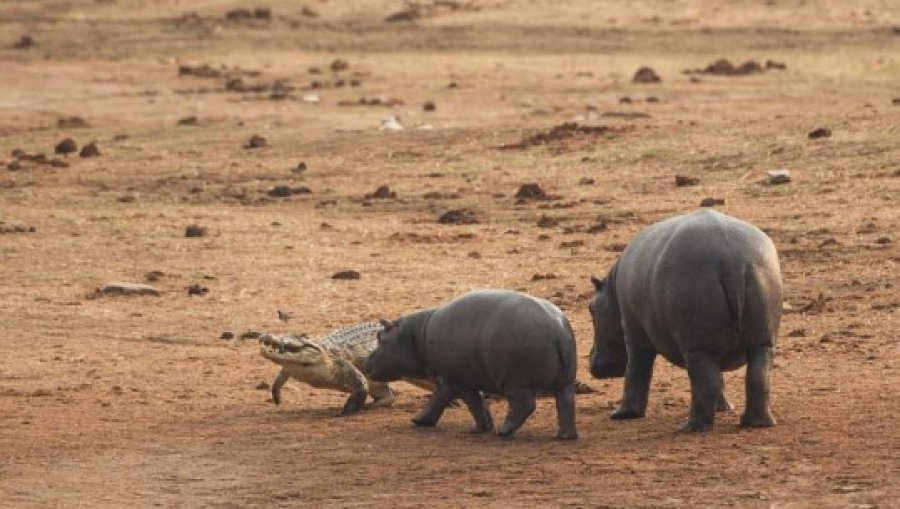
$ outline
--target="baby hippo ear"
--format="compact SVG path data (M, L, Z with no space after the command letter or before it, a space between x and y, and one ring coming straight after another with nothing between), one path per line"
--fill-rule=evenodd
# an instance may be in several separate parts
M384 332L389 332L396 328L396 324L387 320L383 318L379 318L379 321L384 328Z
M591 281L595 287L596 291L598 292L602 290L604 285L604 280L592 275L591 277Z

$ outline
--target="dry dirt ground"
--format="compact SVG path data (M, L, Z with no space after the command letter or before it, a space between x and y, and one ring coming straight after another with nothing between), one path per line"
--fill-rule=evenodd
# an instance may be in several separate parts
M227 506L491 506L662 507L687 505L757 507L896 507L900 496L900 366L898 362L900 137L900 4L894 1L752 1L672 0L539 2L516 0L440 2L354 1L267 2L271 14L231 1L0 1L0 388L0 499L6 507ZM775 428L747 431L736 425L744 399L742 370L725 376L736 411L721 416L713 433L686 436L675 433L689 402L687 374L659 361L646 419L614 423L606 417L621 395L621 380L592 381L585 365L593 334L586 306L590 273L603 274L633 234L656 220L695 209L705 197L725 200L715 207L765 228L780 249L787 298L773 377ZM408 419L424 402L424 391L401 383L395 406L338 419L344 395L290 383L281 407L272 406L265 386L277 371L241 333L292 330L317 334L336 326L431 306L467 290L486 287L518 289L553 300L568 313L578 337L580 377L597 391L577 398L580 441L557 443L552 401L545 401L514 440L470 434L467 411L452 408L435 430L414 429ZM684 74L720 58L787 65L746 76ZM160 297L94 297L95 288L108 281L144 282L152 270ZM54 145L65 137L98 144L99 157L54 156ZM551 199L518 203L514 194L525 183L538 183ZM478 223L440 225L439 216L451 209L467 209ZM632 84L632 74L645 64L659 73L662 83ZM790 169L793 182L767 186L766 171ZM385 115L399 115L404 131L378 131ZM206 237L184 238L189 223L208 228ZM244 6L252 17L226 20L225 12ZM676 174L700 179L696 186L675 187ZM359 280L333 280L332 273L359 270ZM253 134L267 138L264 148L243 148ZM365 198L385 184L396 198ZM310 192L270 197L275 186ZM276 319L276 308L295 313L288 324ZM807 137L818 126L831 129L831 137ZM189 285L207 287L206 295L188 296ZM331 71L333 60L344 59L350 68ZM88 126L58 123L78 115ZM412 21L384 21L398 11Z

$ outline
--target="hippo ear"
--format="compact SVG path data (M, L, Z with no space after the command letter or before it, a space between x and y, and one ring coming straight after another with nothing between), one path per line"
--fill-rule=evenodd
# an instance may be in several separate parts
M379 318L379 321L384 328L384 332L389 332L396 328L396 324L387 320L383 318Z
M591 281L595 287L596 291L598 292L602 290L604 285L604 280L592 275L591 277Z

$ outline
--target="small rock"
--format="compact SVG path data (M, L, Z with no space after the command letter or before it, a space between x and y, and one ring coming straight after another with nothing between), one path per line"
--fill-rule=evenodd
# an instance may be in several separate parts
M536 273L532 275L531 281L539 281L543 280L558 279L556 278L559 277L552 273L540 274L541 273Z
M438 219L439 224L477 224L479 222L474 212L468 209L453 209L443 213Z
M56 158L55 158L48 161L47 162L51 167L64 168L69 166L69 163L63 160Z
M423 111L428 112L432 112L436 111L436 106L434 102L432 101L426 101L423 105Z
M578 184L583 186L588 185L594 185L595 183L595 179L587 177L583 177L579 180Z
M208 233L208 229L209 228L194 224L192 224L185 227L185 237L188 238L201 237L205 237Z
M622 104L631 104L633 103L633 99L629 96L623 96L619 98L619 103Z
M886 237L880 237L874 241L876 242L874 243L881 245L887 245L892 243L892 239L889 237L884 236Z
M198 284L191 284L187 289L187 296L201 296L206 295L209 291L207 287L204 287Z
M806 330L803 328L799 328L791 331L787 336L790 337L805 337L806 335Z
M155 282L160 280L165 274L161 271L155 270L149 272L145 274L145 280L148 282Z
M700 203L700 207L713 207L719 205L724 205L725 201L724 199L708 197L703 199Z
M54 150L56 154L61 154L66 156L70 153L76 152L78 149L77 143L71 138L65 138L55 145Z
M197 116L189 116L183 117L177 121L177 125L188 126L195 126L199 125L199 120Z
M581 240L574 240L572 241L567 241L561 242L559 247L562 248L569 248L582 247L585 243Z
M786 70L787 67L785 63L771 60L767 60L765 64L765 68L769 70L773 69L778 70Z
M320 17L319 13L311 8L307 6L305 6L301 9L300 14L303 16L307 17L316 18Z
M898 97L892 99L892 104L896 106L900 106L900 97Z
M12 161L7 164L7 169L10 171L19 171L23 168L22 167L21 163L17 160L16 161Z
M69 117L62 117L57 120L57 127L61 129L78 128L86 128L90 126L84 119L78 116L73 116Z
M332 61L330 68L333 72L338 72L345 71L349 69L349 63L345 60L339 58Z
M379 128L380 131L399 131L403 129L403 127L396 116L388 116L383 118L382 118L380 127Z
M543 189L537 183L529 183L521 185L515 196L517 199L526 201L535 200L546 200L550 198Z
M135 196L131 195L126 195L119 197L116 201L120 203L131 203L135 202L137 198Z
M830 129L823 127L818 127L808 132L808 139L814 139L825 138L830 137L832 133Z
M600 222L589 227L587 231L588 234L595 234L603 232L608 230L608 226L604 223Z
M100 152L98 147L94 141L83 146L79 154L80 157L85 158L96 157L100 156Z
M303 103L314 104L318 104L320 101L320 97L318 94L312 93L307 93L309 94L304 94L301 99Z
M453 81L452 81L448 83L448 89L456 89L460 87L460 86L457 82Z
M277 311L276 309L276 315L280 321L287 322L293 319L293 314L289 312L278 309Z
M662 81L658 74L650 67L642 67L637 70L632 79L632 83L659 83Z
M253 14L249 9L241 8L235 9L226 12L225 17L227 20L234 21L244 20L252 18Z
M230 340L234 339L235 336L233 332L229 331L226 331L222 332L219 338L219 339L224 340Z
M559 225L559 219L544 215L542 215L536 223L538 227L543 228L547 228L554 227Z
M389 185L380 185L370 196L371 198L382 199L392 199L397 197L396 192L390 190Z
M360 279L361 275L359 271L353 270L343 270L345 271L340 271L332 275L330 279L339 280L356 280Z
M291 173L295 174L299 174L305 172L307 169L307 165L306 163L301 161L295 167L291 169Z
M676 187L682 187L695 186L699 184L700 180L699 178L679 175L675 175L675 183Z
M150 285L124 282L110 282L97 289L95 293L104 295L119 296L144 295L156 296L160 295L160 291L156 288Z
M252 339L258 339L262 334L262 333L255 331L249 330L244 332L240 335L239 339L243 340Z
M776 185L783 184L791 182L791 171L784 169L780 169L778 170L771 170L767 171L768 181L767 181L769 185Z
M26 34L21 36L17 42L15 42L12 46L13 49L28 49L35 45L34 39L31 36Z
M262 381L257 384L255 388L257 390L266 390L270 389L270 386L268 382Z
M418 9L412 7L399 11L389 15L385 18L384 22L405 22L414 21L421 18L421 14Z
M272 16L271 9L267 7L255 7L253 13L253 17L257 19L262 19L269 20Z
M647 103L659 103L660 101L660 99L658 97L654 96L649 96L645 99Z
M481 259L482 257L480 253L476 251L472 251L467 254L467 256L468 258L473 259Z
M268 144L266 138L258 135L252 135L245 146L246 149L254 149L264 147Z
M277 197L282 198L294 195L310 194L313 192L306 186L291 187L284 185L280 185L274 187L266 192L267 195L271 197Z

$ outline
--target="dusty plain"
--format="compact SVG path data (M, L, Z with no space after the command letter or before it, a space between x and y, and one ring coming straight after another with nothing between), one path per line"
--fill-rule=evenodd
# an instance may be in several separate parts
M523 0L419 3L356 0L296 1L0 1L0 437L0 504L8 507L533 506L600 507L896 507L900 498L900 367L898 353L900 178L900 4L893 1L752 1L672 0L535 2ZM659 361L646 419L615 423L606 416L620 397L622 380L592 381L585 365L593 333L586 307L592 273L603 275L633 233L656 220L696 209L705 197L725 200L715 208L753 222L769 233L779 249L787 294L773 377L774 429L744 430L736 425L743 402L743 371L726 374L726 387L738 410L720 416L713 433L677 435L689 402L687 373ZM281 407L272 406L267 389L277 368L260 357L247 331L325 332L333 327L431 306L472 288L516 288L554 301L568 313L578 340L581 379L597 390L578 398L579 441L556 442L553 403L547 399L512 441L468 433L471 421L464 408L450 409L437 429L414 429L408 419L424 403L425 392L399 382L396 405L338 419L344 395L290 383ZM787 65L744 76L684 74L720 58ZM160 297L97 297L93 291L107 281L144 282L152 271ZM53 146L68 136L80 146L96 141L99 157L54 156ZM538 183L550 199L518 202L514 194L523 183ZM471 212L475 224L439 224L438 217L452 209ZM631 83L641 66L653 67L661 83ZM791 183L768 185L767 170L790 169ZM378 131L387 115L398 115L403 131ZM184 238L190 223L208 228L206 237ZM33 160L37 152L69 163L64 167ZM358 270L359 280L332 280L334 272ZM253 134L267 138L264 148L243 148ZM676 187L675 175L700 179L695 186ZM366 198L383 184L397 196ZM224 18L235 8L249 8L251 17ZM807 137L818 126L831 130L830 137ZM196 283L209 292L190 297L186 289ZM277 308L295 314L287 324L277 319ZM405 11L410 21L384 21L389 15ZM287 197L269 196L275 186L287 186ZM88 125L58 124L75 115ZM336 58L350 67L332 72Z

